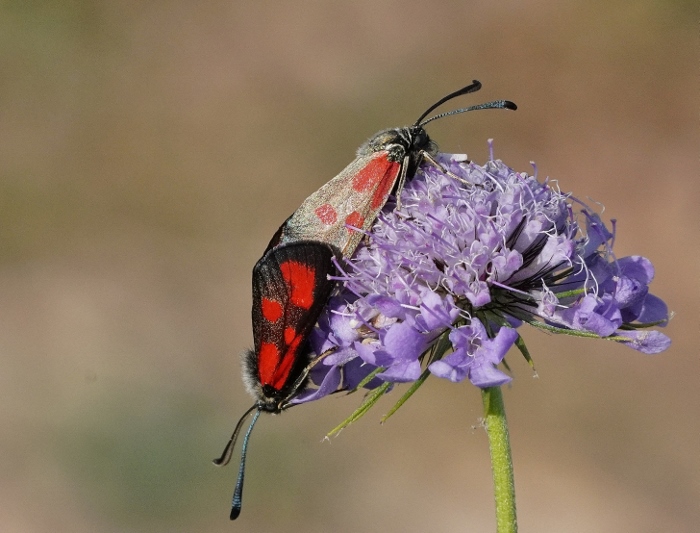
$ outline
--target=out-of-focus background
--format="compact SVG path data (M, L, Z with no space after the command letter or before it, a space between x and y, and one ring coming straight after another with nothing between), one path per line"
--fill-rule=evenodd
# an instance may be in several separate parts
M0 529L4 532L220 532L494 531L492 491L486 436L476 425L481 414L480 395L473 387L432 380L383 427L377 423L397 394L329 443L320 439L360 403L360 395L329 399L260 421L251 441L243 514L229 524L228 509L237 466L219 470L212 466L239 415L252 403L240 384L238 354L250 344L250 272L276 227L311 193L351 161L357 146L380 128L410 124L431 102L476 78L485 84L482 92L453 102L452 108L504 97L516 101L520 110L471 113L432 123L428 130L444 151L466 152L478 163L488 159L487 138L494 137L496 156L523 172L536 160L541 178L548 175L581 198L605 203L605 217L618 219L617 254L649 256L658 270L652 289L678 314L666 331L674 341L668 353L649 357L609 342L553 337L534 330L523 331L537 365L538 380L516 351L508 357L516 379L504 393L511 429L521 530L543 532L691 532L700 527L700 392L699 326L698 7L693 1L583 2L314 2L3 2L0 11Z

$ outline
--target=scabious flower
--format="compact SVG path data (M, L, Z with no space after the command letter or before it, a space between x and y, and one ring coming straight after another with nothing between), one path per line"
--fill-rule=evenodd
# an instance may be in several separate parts
M390 201L352 259L339 266L341 290L332 298L310 339L315 354L324 356L310 373L317 388L307 389L294 402L315 400L339 389L353 390L359 387L387 390L397 382L422 382L429 374L455 382L468 380L479 388L498 387L513 378L497 367L514 343L530 362L531 358L517 329L525 323L550 332L612 340L649 355L663 351L671 344L667 336L649 327L666 325L669 313L663 301L647 292L655 272L650 260L636 255L617 259L612 250L615 235L590 208L569 194L560 192L555 183L515 171L496 159L479 166L462 155L439 154L437 159L444 169L425 163L401 193L400 207Z

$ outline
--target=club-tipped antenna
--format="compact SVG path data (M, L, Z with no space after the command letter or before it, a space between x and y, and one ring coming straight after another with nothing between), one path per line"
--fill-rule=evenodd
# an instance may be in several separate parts
M422 127L428 123L441 118L448 116L467 112L476 110L487 109L506 109L515 110L517 109L517 105L511 101L505 100L497 100L464 108L453 110L436 115L417 124L418 126Z
M235 443L245 420L256 408L257 410L259 405L255 404L245 412L239 420L233 432L231 437L226 445L222 454L219 458L212 460L213 464L217 466L226 466L230 461Z
M242 504L242 494L244 481L245 467L248 443L251 434L254 426L258 419L262 411L260 408L257 408L250 425L244 437L241 454L241 458L238 476L233 495L230 517L231 520L235 520L240 515Z
M473 80L472 84L464 87L454 92L447 95L431 106L418 118L414 124L416 126L420 126L422 125L421 121L430 113L437 108L446 102L456 97L466 94L470 93L475 92L481 89L482 85L478 80Z

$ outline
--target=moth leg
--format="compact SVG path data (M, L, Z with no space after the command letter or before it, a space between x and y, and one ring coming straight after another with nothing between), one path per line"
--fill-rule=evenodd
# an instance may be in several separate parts
M306 379L311 371L320 361L324 359L329 355L336 352L336 348L335 347L328 350L309 363L304 369L300 375L296 380L293 385L292 389L293 393L281 403L285 404L280 406L280 410L285 409L293 405L288 402L295 394L302 384Z
M309 363L304 370L304 373L308 375L308 374L320 361L324 359L328 356L337 351L337 347L334 347L329 349L320 355Z
M396 199L396 210L400 211L401 207L401 193L405 185L407 173L408 168L410 159L408 155L406 155L401 166L400 176L399 177L395 195Z
M454 179L468 186L475 186L475 184L464 179L458 176L445 168L438 162L426 151L420 151L420 157L431 164L442 172Z

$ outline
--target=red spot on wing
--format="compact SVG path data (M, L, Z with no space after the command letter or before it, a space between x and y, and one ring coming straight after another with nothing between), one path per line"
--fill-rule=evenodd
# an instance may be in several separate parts
M258 355L258 374L262 385L271 384L275 376L275 372L280 361L280 355L279 350L275 344L262 341Z
M295 360L295 354L289 351L283 358L275 374L274 379L271 384L273 388L277 390L281 390L285 385L292 367Z
M294 339L290 342L288 350L291 353L297 354L296 353L303 339L303 337L299 335L298 335L294 337Z
M315 213L318 219L325 225L330 225L334 224L337 220L337 213L333 206L327 203L322 205L315 209Z
M275 389L280 390L285 385L294 362L297 357L297 352L303 339L292 327L286 327L284 333L284 340L287 345L286 351L276 372L272 384Z
M356 228L362 228L365 220L363 216L357 211L354 211L348 215L345 220L345 225L352 226ZM348 228L349 231L355 231L349 228Z
M291 327L286 327L284 333L284 338L285 342L287 345L291 345L296 337L297 337L297 333L295 329Z
M280 264L280 270L284 280L290 292L290 303L305 310L312 306L314 299L315 279L316 275L315 268L300 263L295 261L290 260Z
M395 183L400 170L400 164L396 162L390 162L390 166L387 168L383 178L379 183L372 197L371 206L373 210L381 209L386 201L386 198L390 193Z
M262 298L261 305L263 317L268 321L273 323L280 319L283 313L282 305L278 302L267 298Z
M398 163L392 162L388 160L386 155L382 155L372 159L354 176L352 186L355 191L360 192L367 192L372 190L380 183L387 173L390 168Z

